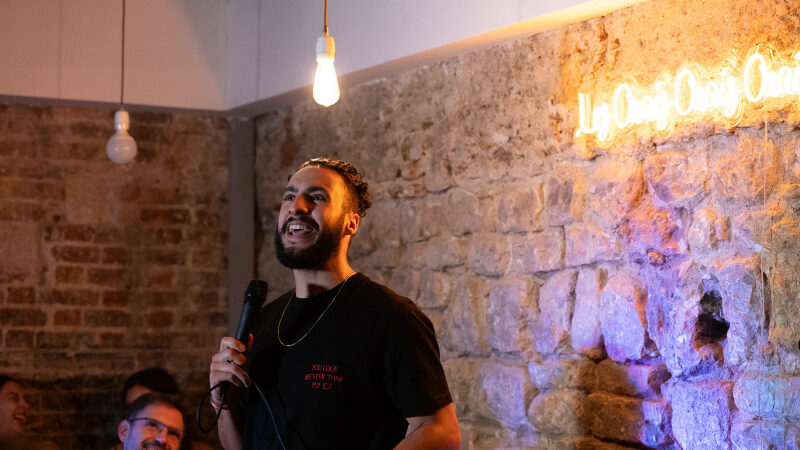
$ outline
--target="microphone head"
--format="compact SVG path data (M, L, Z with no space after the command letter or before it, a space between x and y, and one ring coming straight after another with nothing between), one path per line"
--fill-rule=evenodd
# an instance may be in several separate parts
M262 306L266 299L268 288L268 284L264 281L256 279L250 280L250 282L245 293L244 303L254 303Z

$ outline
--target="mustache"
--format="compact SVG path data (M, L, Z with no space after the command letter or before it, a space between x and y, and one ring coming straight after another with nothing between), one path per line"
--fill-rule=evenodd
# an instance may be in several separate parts
M147 449L160 449L165 450L166 448L166 444L157 442L158 441L152 440L147 440L143 442L142 443L142 448Z
M318 230L316 222L315 222L309 218L301 216L291 216L286 219L280 229L281 234L285 233L288 229L289 222L294 221L299 221L304 223L313 229Z

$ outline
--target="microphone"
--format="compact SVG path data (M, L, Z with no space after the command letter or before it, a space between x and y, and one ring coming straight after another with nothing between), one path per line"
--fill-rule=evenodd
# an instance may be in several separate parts
M265 281L254 279L250 281L245 293L238 327L234 337L243 344L247 345L249 335L252 329L253 323L259 311L263 305L266 299L268 289L268 285Z

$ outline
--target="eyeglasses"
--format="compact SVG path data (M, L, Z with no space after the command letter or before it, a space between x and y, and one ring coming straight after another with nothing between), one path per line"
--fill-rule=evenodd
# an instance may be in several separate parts
M183 430L173 427L171 427L155 419L147 417L143 417L139 418L127 419L128 422L145 421L142 427L146 432L153 434L159 434L166 428L167 430L168 438L177 440L179 442L183 439L184 435Z

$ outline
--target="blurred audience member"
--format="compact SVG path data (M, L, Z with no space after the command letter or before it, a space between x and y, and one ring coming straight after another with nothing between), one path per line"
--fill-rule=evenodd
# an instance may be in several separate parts
M172 450L179 450L184 436L184 420L180 407L173 399L158 393L147 393L137 398L126 408L124 418L118 425L117 434L125 450L155 449Z
M161 368L153 367L136 372L127 379L124 385L122 394L123 406L126 407L140 396L149 393L155 392L167 395L179 395L180 391L177 382L168 372Z
M53 450L58 448L52 443L24 433L27 424L29 407L25 397L24 388L14 379L4 375L0 375L0 449L5 450Z
M170 396L176 397L180 395L180 390L176 381L166 370L156 367L141 370L133 374L125 381L122 392L122 401L123 407L127 409L132 403L145 394L155 393ZM180 450L212 450L210 446L202 442L195 440L190 436L182 441ZM111 446L110 450L123 450L123 442Z
M11 377L0 375L0 439L8 439L16 436L22 433L25 429L29 406L25 400L23 388L18 382Z

